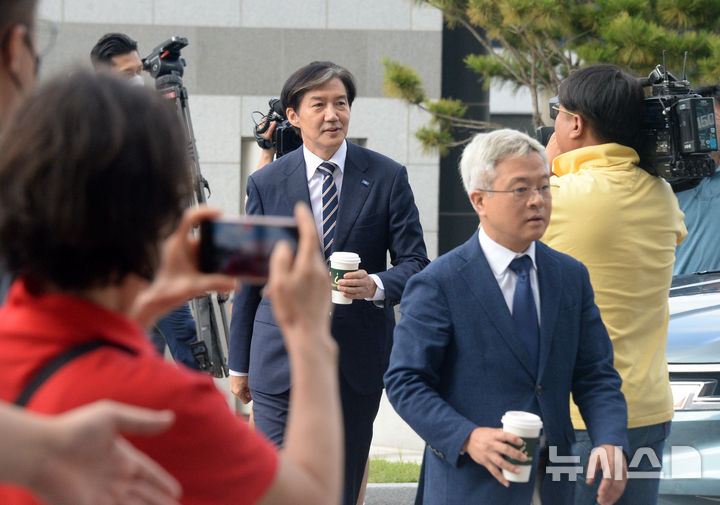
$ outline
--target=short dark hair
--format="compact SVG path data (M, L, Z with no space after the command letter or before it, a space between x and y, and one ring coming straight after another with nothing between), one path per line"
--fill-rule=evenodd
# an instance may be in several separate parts
M34 23L34 15L37 0L0 0L0 48L4 53L10 28L16 25L21 24L28 25L30 29Z
M51 81L25 102L0 143L0 253L12 273L24 276L40 289L49 284L69 291L114 285L132 273L151 279L159 262L159 243L176 225L188 200L191 186L186 150L186 139L173 104L149 90L133 86L115 76L94 74L79 70L70 76Z
M323 85L335 78L339 78L343 83L347 93L348 105L351 106L356 95L356 87L353 75L345 68L328 61L314 61L294 72L286 81L283 87L280 98L283 110L290 108L297 111L304 94L308 91Z
M693 91L703 97L708 97L713 98L720 102L720 85L708 85L706 86L701 86L696 88L695 87Z
M96 70L104 65L113 65L112 58L118 55L124 55L136 51L138 47L137 42L125 34L121 33L109 33L104 35L100 38L92 49L90 55L93 66Z
M639 152L642 148L642 138L641 134L644 92L640 83L636 78L614 65L593 65L574 71L560 84L558 98L561 105L570 111L579 114L588 124L597 137L604 142L613 142L630 147Z

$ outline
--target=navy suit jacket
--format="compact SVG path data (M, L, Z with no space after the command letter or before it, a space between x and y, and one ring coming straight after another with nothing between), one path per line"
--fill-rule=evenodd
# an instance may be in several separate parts
M348 142L336 227L333 250L355 252L361 257L360 268L379 276L384 286L385 294L384 308L364 300L356 300L350 305L334 305L331 331L339 346L339 370L357 393L368 394L382 390L382 376L387 367L395 322L393 306L399 303L407 280L428 263L419 217L405 168L387 157ZM269 300L261 297L261 287L246 286L235 295L230 332L229 365L232 370L249 373L249 384L252 389L271 394L280 394L290 387L289 364L282 337L273 317ZM291 216L296 202L303 201L310 205L305 163L302 146L252 174L247 183L247 213ZM388 250L393 268L387 269Z
M594 445L609 444L621 446L627 451L626 423L627 415L625 400L620 390L621 380L613 366L612 346L595 303L587 269L577 261L536 241L536 255L541 309L539 367L534 372L529 354L515 331L511 314L479 244L475 233L466 243L436 260L408 283L400 309L402 316L395 331L395 340L385 381L388 398L396 410L426 442L424 505L506 504L525 505L530 504L536 467L528 484L512 483L506 489L483 467L461 452L464 442L475 427L501 427L501 417L507 410L524 410L541 416L548 446L556 446L558 456L568 455L575 436L568 412L571 391L586 422ZM564 474L562 482L553 482L548 474L543 481L543 503L572 504L573 483Z

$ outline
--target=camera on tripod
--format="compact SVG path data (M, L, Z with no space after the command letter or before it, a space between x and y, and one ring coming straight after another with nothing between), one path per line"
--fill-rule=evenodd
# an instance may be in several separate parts
M149 72L154 79L167 75L175 75L182 77L186 63L184 59L180 57L181 50L188 45L188 39L184 37L173 36L153 49L149 55L142 59L143 69Z
M254 135L257 143L263 149L270 149L274 147L278 158L296 149L302 145L302 138L298 134L287 118L284 111L280 100L276 98L269 99L270 110L260 123L255 122ZM274 121L276 126L273 132L271 140L267 139L262 136L270 127Z
M156 90L165 98L173 101L177 109L178 117L184 128L186 134L189 164L194 189L190 204L205 204L209 195L209 182L202 176L189 107L189 95L182 78L186 62L181 56L181 50L188 45L188 39L184 37L174 36L154 48L149 55L142 60L144 70L148 71L155 80ZM227 344L229 331L226 312L224 306L227 297L209 293L191 300L192 311L196 322L197 341L190 344L191 351L200 370L207 372L218 378L227 376L229 372L226 357L220 340L221 330ZM220 320L216 319L219 312Z

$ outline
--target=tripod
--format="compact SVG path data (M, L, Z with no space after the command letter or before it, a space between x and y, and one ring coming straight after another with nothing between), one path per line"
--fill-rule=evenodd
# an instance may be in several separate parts
M180 118L185 128L190 168L194 191L190 205L204 204L208 201L204 191L210 192L208 182L202 175L199 163L196 144L188 102L188 92L184 86L182 78L185 61L180 56L180 49L187 45L187 38L173 37L153 50L151 54L143 60L144 67L155 79L156 88L163 97L174 101ZM198 341L191 344L191 350L200 370L207 372L218 378L228 376L229 372L220 337L221 329L223 335L225 348L227 348L229 331L225 304L228 296L213 294L208 294L191 300L191 306L195 317Z

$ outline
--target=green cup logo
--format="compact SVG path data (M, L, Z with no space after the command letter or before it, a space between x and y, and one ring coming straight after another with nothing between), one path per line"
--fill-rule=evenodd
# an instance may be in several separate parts
M337 284L340 279L343 279L345 274L355 270L346 270L330 268L331 286L333 290L338 291L338 286Z
M514 465L531 465L533 461L536 448L538 441L537 437L533 438L529 438L521 437L523 442L520 446L513 444L508 444L519 450L528 458L526 462L521 462L509 457L505 456L503 457Z

